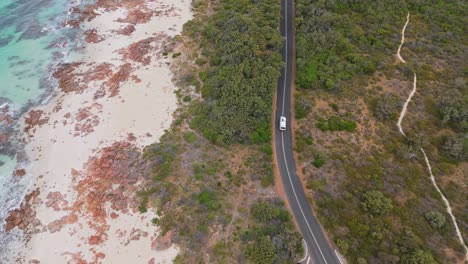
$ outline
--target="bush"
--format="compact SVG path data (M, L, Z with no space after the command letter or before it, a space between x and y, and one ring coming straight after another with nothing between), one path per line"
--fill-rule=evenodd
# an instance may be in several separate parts
M454 89L449 89L444 92L439 99L440 114L441 114L443 124L449 124L453 127L460 130L464 131L468 129L468 96L464 96L458 89L452 88Z
M300 95L298 95L296 96L295 107L295 116L298 120L299 119L306 117L310 111L312 107L312 103L306 98Z
M409 254L404 255L401 260L401 264L437 264L437 261L435 261L431 253L423 250L422 249L418 249L413 252Z
M190 102L191 101L191 97L188 95L187 95L183 97L183 102Z
M374 114L378 119L382 121L386 121L395 120L398 114L402 107L402 103L400 99L396 96L392 94L387 94L382 97L378 99L374 109Z
M219 206L216 200L215 199L214 195L211 191L205 190L204 190L198 194L198 202L203 205L204 205L210 210L216 210Z
M464 137L450 137L445 140L445 141L442 146L442 152L444 156L452 160L457 161L463 161L467 160L468 156L468 137L462 138Z
M431 226L432 228L436 229L440 228L445 224L446 220L445 216L442 214L438 212L428 212L424 214L424 216Z
M371 190L373 191L368 191L363 194L361 204L366 212L368 212L373 215L381 216L387 214L391 211L393 207L391 199L384 196L385 195L381 192L376 190Z
M263 223L276 218L280 216L281 212L281 210L276 206L274 204L263 201L259 201L252 205L251 210L251 216L256 220L262 223Z
M331 116L328 120L324 121L318 121L316 125L320 130L325 131L344 131L353 132L356 128L357 127L355 122L351 121L345 120L337 116Z
M325 163L325 157L321 154L316 154L314 158L313 165L317 168L318 168L322 167Z
M196 139L196 134L192 132L188 131L190 132L185 132L183 135L184 139L189 143L193 143Z
M345 241L341 239L338 239L336 244L340 251L340 253L345 254L343 255L347 254L349 248L349 244Z
M202 58L198 58L195 60L195 64L199 66L201 66L207 63L206 59Z
M259 241L252 245L247 248L247 250L246 254L251 262L251 263L258 264L270 264L275 262L276 256L275 246L271 241L270 237L268 236L263 236Z
M218 144L224 144L233 142L252 143L269 142L270 134L272 99L280 72L282 61L279 51L282 44L282 39L277 27L279 23L280 2L272 0L256 1L250 1L224 0L217 5L217 12L209 17L206 25L203 31L201 44L207 51L207 59L211 62L203 75L203 81L202 96L205 101L201 110L197 115L196 129L200 130L207 139ZM204 62L197 59L196 64Z

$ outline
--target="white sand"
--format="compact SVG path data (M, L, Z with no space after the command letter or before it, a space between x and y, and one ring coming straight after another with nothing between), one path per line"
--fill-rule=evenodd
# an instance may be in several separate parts
M88 158L96 154L97 150L119 140L125 140L128 133L133 133L137 139L134 143L141 148L158 140L165 130L169 128L177 104L167 59L157 60L153 55L151 65L143 66L132 74L142 80L139 84L130 79L122 85L118 96L101 98L96 101L103 107L93 106L93 95L102 82L96 81L90 83L87 90L80 94L73 93L65 94L61 93L48 104L37 108L44 111L50 118L48 123L38 128L26 146L26 151L31 161L27 171L32 177L33 189L38 187L42 193L38 196L43 202L36 207L37 216L43 227L69 213L54 210L45 206L46 197L50 192L58 191L66 195L66 200L72 205L77 195L72 186L77 183L72 180L71 169L81 171ZM154 216L153 211L143 215L138 213L123 214L118 212L120 216L114 220L108 217L107 224L111 225L107 233L108 239L103 245L93 246L88 245L87 238L96 232L86 223L85 217L80 217L77 223L65 226L61 231L53 233L46 231L33 235L28 244L17 253L24 258L25 263L35 258L42 263L67 263L72 261L71 254L80 254L83 259L93 262L91 249L106 254L101 263L146 263L153 258L159 263L170 263L177 253L176 245L164 251L151 251L151 237L156 237L155 228L149 223ZM83 61L88 66L80 66L84 70L92 63L98 64L105 62L118 66L122 64L121 57L116 51L138 41L149 37L156 33L165 33L171 37L180 33L183 24L191 18L190 0L162 0L152 4L156 10L161 5L175 6L177 10L177 15L165 17L154 16L148 24L135 25L136 31L130 36L119 35L113 32L124 27L128 24L115 22L116 18L125 16L126 10L103 12L93 20L82 25L83 29L96 28L98 34L104 37L105 41L95 44L88 44L82 53L71 54L69 62ZM90 107L90 111L98 116L100 122L89 135L75 136L73 117L79 108ZM122 245L129 240L129 233L133 228L150 234L130 243L126 246ZM53 112L54 107L59 104L63 105L61 110ZM73 118L63 118L69 112ZM122 231L126 234L119 237L118 232ZM67 124L62 123L67 120Z

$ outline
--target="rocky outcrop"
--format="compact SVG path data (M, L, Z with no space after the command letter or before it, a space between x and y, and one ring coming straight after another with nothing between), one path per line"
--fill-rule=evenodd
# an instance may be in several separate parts
M66 93L73 92L80 92L87 88L86 87L86 86L80 83L75 77L75 70L83 63L64 63L54 72L53 77L57 79L59 84L59 88L64 92Z
M108 81L103 84L103 86L107 88L110 92L109 98L115 96L119 93L120 85L128 80L129 77L133 69L132 70L132 66L129 62L119 67L118 71L114 74L112 76Z
M155 238L152 243L151 248L154 250L164 250L169 248L172 244L172 239L174 235L174 231L168 231L165 235L158 238Z
M14 176L21 177L25 175L26 175L26 170L24 169L18 169L14 171L13 174Z
M93 132L94 131L94 127L98 125L100 123L100 119L96 113L102 109L102 105L97 103L94 103L94 104L88 107L80 108L75 116L75 125L74 129L75 131L74 136L82 136L87 135Z
M49 118L47 117L43 117L44 113L42 110L30 110L32 111L28 112L28 115L25 119L25 123L26 125L24 129L24 132L29 133L31 129L36 128L34 127L42 125L48 122Z
M118 19L118 22L125 23L135 24L139 24L148 23L151 19L154 14L153 12L144 11L140 9L135 9L128 12L128 13L126 18L122 19Z
M77 183L74 189L78 192L77 198L72 207L73 212L91 217L87 220L89 225L96 230L96 235L90 238L88 242L93 244L99 244L106 240L107 222L108 213L106 209L106 204L110 203L111 209L125 213L129 211L136 212L138 205L138 200L135 194L138 188L138 183L143 181L143 175L148 168L148 163L140 159L140 150L128 142L117 142L110 146L102 149L96 157L91 157L85 166L85 171L81 173L74 172L77 178ZM119 216L117 213L113 212L109 215L114 219Z
M135 26L130 24L131 25L128 25L122 29L118 31L117 30L117 34L119 34L129 36L135 31Z
M25 230L30 226L34 227L40 225L40 222L36 218L36 213L31 206L38 203L38 196L41 192L37 189L26 195L24 200L21 204L20 207L9 212L9 214L5 220L4 230L8 232L17 227L21 230Z
M103 37L98 35L96 29L91 29L84 32L85 36L85 41L88 43L98 43L104 40L104 38Z
M151 37L139 41L130 45L130 46L125 49L119 51L123 56L124 61L125 60L130 60L141 63L146 66L150 64L151 62L151 56L149 56L149 53L155 49L155 43L156 39L155 37Z

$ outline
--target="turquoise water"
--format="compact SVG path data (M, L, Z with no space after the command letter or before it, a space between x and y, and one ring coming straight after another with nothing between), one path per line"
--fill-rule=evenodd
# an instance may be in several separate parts
M50 66L54 53L59 50L56 48L48 48L51 43L58 37L58 23L69 5L67 0L42 0L25 0L21 1L9 0L2 0L0 6L0 96L11 102L16 106L21 106L29 102L36 102L40 96L44 94L44 80L48 74L48 67Z
M54 88L54 83L50 81L52 69L66 54L68 49L72 48L74 41L75 30L63 28L59 24L69 16L67 12L71 6L80 4L78 0L0 0L0 109L7 103L16 121L21 113L30 107L41 102ZM20 178L11 175L17 166L25 167L27 172L27 164L24 159L18 164L17 157L21 151L21 144L16 144L14 139L21 133L13 126L8 126L4 123L0 123L0 133L9 133L12 139L6 143L0 142L0 263L5 263L5 258L11 244L18 239L15 232L7 233L3 231L3 220L11 209L19 206L30 184L30 179L27 175ZM52 43L66 43L70 45L65 49L53 46Z

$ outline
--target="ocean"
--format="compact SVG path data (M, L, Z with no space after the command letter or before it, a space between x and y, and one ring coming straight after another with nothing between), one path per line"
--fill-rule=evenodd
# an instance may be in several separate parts
M8 109L13 121L10 123L0 120L0 135L7 135L8 139L0 142L0 223L0 263L3 263L2 258L8 250L7 244L11 243L18 238L19 233L7 233L3 231L3 223L9 210L19 206L30 184L28 175L20 178L12 175L12 173L18 165L27 166L26 161L21 152L21 143L16 140L20 133L18 123L19 117L34 105L45 103L56 88L56 84L51 77L54 67L64 59L76 43L77 30L67 27L63 27L63 21L73 16L69 11L72 6L84 5L81 1L59 0L1 0L0 5L0 110Z

